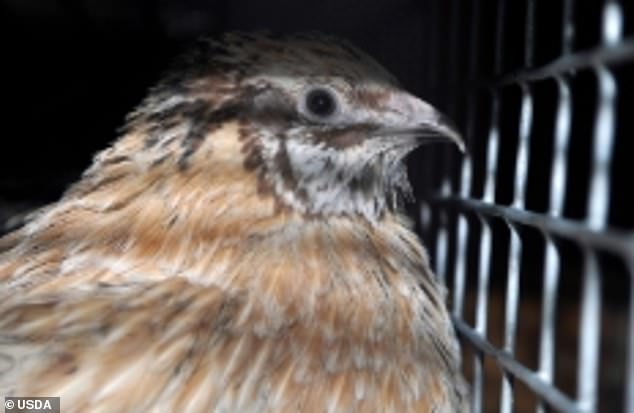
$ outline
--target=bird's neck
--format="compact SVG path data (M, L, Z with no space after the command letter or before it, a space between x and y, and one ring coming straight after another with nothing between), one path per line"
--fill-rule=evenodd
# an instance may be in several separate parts
M410 323L420 311L421 293L416 283L431 282L422 249L415 237L396 216L387 216L379 223L370 223L364 219L351 217L309 218L276 207L274 201L242 186L238 181L216 186L195 181L204 176L183 174L152 188L146 177L128 177L115 186L118 192L116 196L106 186L75 198L71 196L38 219L30 242L58 258L56 282L60 289L91 282L122 283L181 277L201 286L215 285L230 293L250 295L255 314L267 314L268 323L280 324L295 321L288 318L289 313L306 321L316 317L331 318L333 323L346 321L348 329L385 328L386 316L394 328L411 331ZM205 188L204 195L192 197L193 188Z
M95 177L89 172L58 204L38 218L25 230L32 232L28 242L48 256L41 258L50 262L53 256L58 264L55 285L65 288L90 282L113 283L160 281L170 277L181 277L201 286L219 286L229 294L247 294L254 314L265 314L266 322L276 325L318 318L344 324L347 330L359 329L359 334L398 334L411 336L412 324L424 313L442 308L424 253L416 237L397 215L388 214L376 223L356 216L308 217L280 207L272 195L259 187L258 177L230 157L206 163L191 159L193 167L169 174L160 166L136 170L138 163L124 162L113 156L107 158ZM196 151L198 157L239 150L239 144L217 140L213 149Z
M251 289L261 291L266 284L276 288L270 294L280 294L280 301L312 293L359 294L359 300L369 288L380 294L410 287L430 274L423 249L403 218L395 214L386 214L380 221L372 222L360 216L315 216L301 214L280 206L272 195L258 190L257 177L240 169L216 175L206 170L190 170L164 178L154 177L150 174L129 175L111 184L99 185L73 198L73 193L53 211L47 221L59 221L65 224L49 226L39 235L44 239L64 238L84 246L74 248L99 253L121 266L123 261L130 260L129 266L143 270L143 277L181 276L201 285L218 284L230 290Z

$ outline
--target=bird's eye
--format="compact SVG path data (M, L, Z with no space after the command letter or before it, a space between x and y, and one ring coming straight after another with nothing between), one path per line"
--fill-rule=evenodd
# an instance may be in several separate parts
M336 111L337 107L336 98L332 92L326 89L321 88L317 89L314 89L308 92L306 96L306 108L310 114L319 118L325 118L330 116Z

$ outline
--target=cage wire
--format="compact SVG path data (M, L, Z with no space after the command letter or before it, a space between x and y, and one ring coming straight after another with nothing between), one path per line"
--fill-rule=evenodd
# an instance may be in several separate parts
M473 2L430 0L424 28L429 61L426 65L424 95L456 119L464 133L469 149L464 157L451 148L439 148L435 153L421 154L422 174L427 182L420 206L420 224L439 278L446 286L453 319L462 344L464 372L471 386L473 412L551 411L574 412L634 412L634 229L631 174L634 89L634 39L631 35L634 6L626 1L519 1Z

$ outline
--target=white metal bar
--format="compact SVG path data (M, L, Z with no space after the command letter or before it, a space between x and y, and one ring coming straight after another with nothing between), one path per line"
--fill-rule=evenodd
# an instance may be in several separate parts
M520 275L522 244L518 231L514 225L506 221L510 231L510 245L509 249L505 311L504 344L504 350L513 356L515 349L515 341L517 326L517 317L519 304L520 284ZM523 209L525 200L526 183L528 168L530 140L533 117L533 100L530 89L527 85L523 84L521 88L522 92L522 100L520 114L519 136L516 161L513 207ZM511 413L513 405L512 380L509 375L503 374L500 404L500 411L504 413ZM527 30L532 27L532 23L527 25Z
M520 209L524 209L526 186L528 171L530 140L531 131L533 119L533 98L529 87L526 83L521 85L522 97L520 116L519 134L518 147L516 157L516 166L514 188L514 194L513 207Z
M515 352L515 343L517 327L517 319L519 303L521 255L522 247L521 240L516 228L509 223L510 233L509 261L508 266L505 308L504 349L511 357ZM502 384L500 400L500 412L505 413L511 413L513 410L513 377L504 372L502 379Z
M448 250L448 241L447 220L446 213L442 211L438 211L438 218L439 222L438 225L436 243L436 276L440 284L444 286L446 285L447 266Z
M584 254L583 281L581 303L581 311L579 329L579 353L577 375L578 379L577 386L577 393L578 405L581 410L588 412L595 412L597 407L598 393L597 389L598 381L601 307L601 285L598 259L594 251L586 248Z
M492 240L492 234L489 222L478 214L481 224L481 234L479 256L478 285L476 299L476 307L475 328L478 333L486 338L487 322L488 297ZM487 173L483 201L489 203L494 203L498 150L499 128L499 96L494 93L492 102L491 121L488 143L486 166ZM472 412L477 413L482 411L484 388L483 354L479 353L474 358L474 380L472 392L473 400Z
M492 120L487 142L486 177L484 187L483 202L488 203L494 203L495 197L495 188L497 169L497 163L499 147L499 121L500 99L498 93L494 93L492 103Z
M559 283L560 255L550 234L543 231L545 242L544 275L543 284L538 373L546 383L552 384L554 378L555 354L555 342L556 338L555 329L557 292ZM557 78L558 92L558 108L557 108L551 177L549 214L554 217L560 217L563 209L565 194L567 166L567 159L570 136L571 112L571 97L568 83L562 78ZM545 411L544 404L540 401L536 412L541 413Z
M598 79L598 89L599 99L595 121L592 170L588 200L588 210L587 223L590 228L597 230L604 229L607 223L609 206L610 174L614 141L615 119L615 110L617 91L615 79L611 72L603 66L597 66L596 71Z
M467 217L462 213L458 213L457 218L456 247L456 266L454 270L453 315L458 318L463 317L467 263L468 233L469 227ZM460 194L464 197L468 197L471 191L472 177L472 162L470 156L466 155L462 163L461 173ZM469 113L469 118L475 118L475 112L470 104Z
M468 222L464 214L459 214L458 217L457 240L456 253L457 257L454 277L453 306L452 312L455 317L462 319L464 307L465 287L467 258Z
M613 66L634 61L634 36L630 36L617 43L608 47L603 45L584 51L564 54L558 58L540 67L521 69L504 74L500 73L495 77L486 81L480 81L462 82L444 85L437 84L431 90L442 90L444 93L458 91L465 89L498 89L505 86L517 84L547 80L562 76L576 73L582 70L592 68L597 65Z
M539 353L539 363L538 372L545 382L552 384L554 376L555 350L555 328L557 297L557 292L559 283L560 257L559 253L551 237L546 235L544 279L540 336Z
M481 222L481 240L479 256L478 288L476 300L476 317L475 324L476 331L486 338L488 296L492 238L491 229L487 221L478 215ZM495 189L499 133L499 108L500 104L497 92L493 92L491 118L491 122L487 144L486 174L483 201L489 203L494 203ZM474 376L472 392L472 413L481 413L483 408L484 387L483 354L477 351L474 360ZM506 0L499 0L496 20L495 73L501 73L504 55L503 40L504 33Z
M614 140L615 118L615 108L617 93L617 86L613 75L603 64L597 64L595 69L598 80L598 95L599 99L595 123L592 168L592 172L588 200L588 213L587 220L590 227L596 229L603 229L607 223L610 191L610 173ZM609 48L614 47L621 38L622 32L622 12L616 1L608 0L604 6L603 17L603 44Z
M571 413L584 413L570 398L557 389L546 383L536 374L524 366L505 352L497 348L490 343L481 335L461 320L453 319L454 323L459 333L476 347L488 355L494 358L501 367L523 382L526 386L549 403L553 407L562 412Z
M606 227L608 220L610 188L610 173L614 140L617 87L614 77L610 71L602 65L597 65L595 70L598 80L598 102L595 123L592 168L588 198L588 207L587 224L592 229L601 230ZM592 250L584 248L584 266L579 343L580 355L579 355L577 396L580 407L588 411L595 411L597 407L600 338L601 290L600 270L596 253ZM622 14L619 5L614 1L609 0L604 4L603 17L603 42L606 47L613 47L621 38Z
M612 47L618 44L622 40L623 22L623 13L620 4L615 0L608 0L605 4L603 12L602 37L603 42L606 46L610 46Z
M558 89L558 104L555 128L555 141L553 151L553 161L552 165L551 176L549 215L556 217L560 217L564 206L567 177L567 160L570 137L572 109L570 88L568 82L561 77L556 78Z
M487 313L489 298L489 283L491 254L492 236L491 229L488 222L483 218L479 216L482 226L480 243L478 281L476 301L476 308L475 331L481 336L486 337L487 333ZM476 413L482 412L483 407L484 388L485 386L484 376L483 355L479 353L475 356L474 365L473 404L472 412Z
M457 218L456 253L456 264L454 276L453 307L453 313L455 317L462 319L463 315L465 291L468 251L468 235L469 227L467 218L463 213L459 213ZM470 156L466 155L462 162L460 192L462 197L468 197L471 191L472 179L472 162ZM472 104L469 108L469 118L474 120L475 116ZM473 131L473 125L471 121L469 130Z
M601 46L590 50L564 55L545 65L534 69L523 69L503 75L489 82L485 82L482 86L493 87L498 87L525 82L532 82L544 80L585 69L597 64L610 65L634 60L634 38L628 38L610 47Z
M591 229L584 222L569 219L552 217L548 215L518 209L508 206L493 204L469 198L452 197L431 199L430 201L437 204L475 212L488 216L494 216L536 228L544 232L572 240L579 244L591 246L623 256L629 256L634 249L634 233L611 228L599 231Z

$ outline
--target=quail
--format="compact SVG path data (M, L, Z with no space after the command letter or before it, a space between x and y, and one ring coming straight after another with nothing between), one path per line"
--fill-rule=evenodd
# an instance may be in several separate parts
M458 345L440 286L435 279L425 251L402 210L402 200L411 191L403 158L421 144L441 139L463 146L457 130L434 107L410 94L373 59L344 40L312 33L280 36L258 33L234 33L200 42L177 62L128 118L118 140L94 157L93 163L59 201L32 214L24 226L0 239L0 394L4 396L60 396L64 412L102 411L247 412L468 412L466 387L460 371Z

